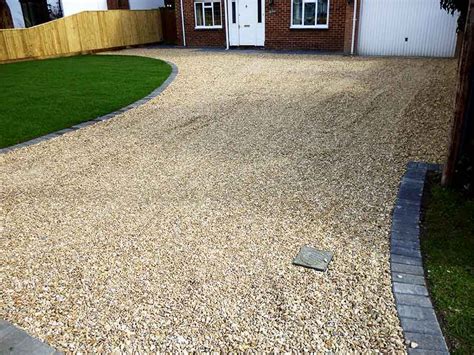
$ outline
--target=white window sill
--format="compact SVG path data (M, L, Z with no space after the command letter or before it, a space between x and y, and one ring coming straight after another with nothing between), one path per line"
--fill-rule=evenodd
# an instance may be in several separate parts
M224 27L220 26L197 26L196 25L195 30L199 30L214 29L221 29Z
M291 24L290 29L329 29L329 26L327 25L307 26L309 25L292 25Z

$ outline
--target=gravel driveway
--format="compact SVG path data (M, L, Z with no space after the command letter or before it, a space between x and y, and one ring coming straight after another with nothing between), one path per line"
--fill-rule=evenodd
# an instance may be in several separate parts
M357 350L403 351L404 345L392 296L389 268L389 241L390 215L404 166L410 160L442 162L446 149L456 65L455 60L358 58L237 52L229 53L172 49L136 49L120 52L163 58L179 66L179 76L161 96L140 107L112 119L44 143L1 156L2 232L0 239L0 316L64 351L237 350ZM292 259L304 243L336 252L327 274L292 266Z

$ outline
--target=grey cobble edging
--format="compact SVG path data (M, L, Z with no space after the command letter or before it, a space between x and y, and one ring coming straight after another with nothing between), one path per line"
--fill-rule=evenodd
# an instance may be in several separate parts
M178 67L173 63L166 61L172 68L172 71L170 75L162 84L162 85L143 98L116 111L75 125L71 127L60 130L22 143L0 149L0 154L2 154L18 149L33 145L62 135L94 124L98 122L106 121L118 115L135 108L147 102L161 94L174 80L178 74Z
M392 287L399 318L404 334L409 354L450 354L440 327L427 289L420 248L420 220L423 194L427 171L439 171L440 165L417 162L410 162L407 166L407 170L401 182L392 218L391 243L390 259L391 263Z
M6 321L0 320L0 354L17 354L52 355L63 354L53 348L37 339L30 336L24 331L18 328Z

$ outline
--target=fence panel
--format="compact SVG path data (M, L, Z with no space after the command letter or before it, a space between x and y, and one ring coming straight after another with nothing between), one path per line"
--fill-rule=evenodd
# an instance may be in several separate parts
M87 11L83 12L25 29L12 29L0 30L0 61L10 61L22 59L37 59L93 51L103 50L111 48L151 43L161 42L163 38L160 10L125 10Z

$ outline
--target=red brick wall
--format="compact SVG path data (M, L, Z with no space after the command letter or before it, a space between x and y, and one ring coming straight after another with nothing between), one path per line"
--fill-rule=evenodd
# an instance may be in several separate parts
M352 39L353 17L354 6L354 2L352 0L352 4L346 6L346 20L345 29L344 48L344 52L349 55L351 51ZM355 27L356 27L354 49L355 53L357 53L358 26L359 26L360 6L361 0L358 0L357 13Z
M290 29L291 17L291 0L274 0L273 7L266 0L266 25L265 46L269 48L278 49L310 49L326 51L337 51L342 52L344 48L346 9L347 0L330 0L329 17L329 29Z
M352 32L352 5L347 5L347 0L330 0L329 19L329 29L290 29L291 0L273 0L273 5L270 5L270 0L265 0L265 47L272 49L299 49L344 52L349 52ZM194 0L183 0L184 7L186 38L186 45L195 47L204 46L211 46L226 47L225 27L218 29L195 30L194 7ZM176 0L178 43L183 45L180 8L180 0ZM223 23L225 26L224 5L221 1Z
M223 0L221 1L222 29L195 29L194 0L183 0L185 29L186 45L192 47L225 47L226 45L225 25L224 8ZM181 19L180 0L176 0L175 6L176 10L177 21L178 45L183 45L182 26Z

